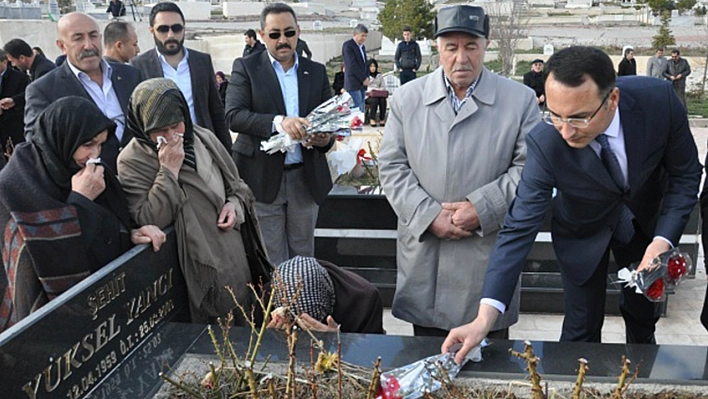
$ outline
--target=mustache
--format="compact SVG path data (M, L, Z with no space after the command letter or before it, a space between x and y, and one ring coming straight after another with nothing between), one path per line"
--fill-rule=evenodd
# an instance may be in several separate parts
M98 51L94 49L90 49L92 50L85 50L80 53L79 59L81 60L85 58L92 57L96 56L95 57L99 56Z
M174 44L179 46L180 45L180 41L176 39L169 39L164 42L164 44L165 46L169 44Z
M276 50L278 50L284 48L292 49L292 48L288 43L284 43L276 46Z
M474 68L470 65L462 65L455 67L453 70L453 72L464 71L470 71L468 72L474 71Z

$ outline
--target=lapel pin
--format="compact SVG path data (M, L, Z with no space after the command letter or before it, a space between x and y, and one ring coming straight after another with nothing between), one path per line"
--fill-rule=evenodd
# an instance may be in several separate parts
M120 81L122 79L121 76L117 76L117 80Z
M305 75L309 75L309 72L308 71L304 71L303 75L304 74Z

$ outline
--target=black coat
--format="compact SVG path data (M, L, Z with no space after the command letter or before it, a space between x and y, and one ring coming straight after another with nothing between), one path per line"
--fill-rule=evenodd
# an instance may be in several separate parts
M261 42L257 40L256 41L253 46L254 47L247 46L249 45L244 46L242 57L244 57L261 52L266 50L266 49L265 45Z
M56 64L39 54L37 54L34 59L29 71L32 83L57 67Z
M275 116L287 114L278 79L272 66L267 51L250 57L238 58L234 61L226 97L226 114L230 129L240 134L232 147L232 154L242 178L250 186L258 202L273 203L279 190L282 176L285 154L280 152L270 155L260 149L260 142L269 138L273 134L272 123ZM300 116L304 117L312 110L331 97L331 90L324 65L309 60L305 58L300 58L298 71L299 103ZM325 154L331 147L333 141L326 147L302 148L303 166L307 185L315 202L321 204L331 189L332 182Z
M523 79L523 83L527 86L534 90L537 98L545 94L545 80L543 72L539 73L535 73L534 71L529 71L528 73L524 74Z
M26 74L12 68L8 67L2 77L2 81L0 89L0 99L9 98L13 99L15 106L7 110L2 110L2 114L0 114L0 154L4 153L8 138L11 138L13 143L17 144L24 141L24 123L23 119L25 103L25 89L29 83L29 79Z
M224 107L218 91L211 56L189 48L188 63L191 77L192 91L196 119L194 123L213 132L228 151L232 142L230 134L225 122ZM155 48L134 58L130 63L141 70L144 79L164 77L163 70Z
M637 74L636 69L636 61L634 58L630 60L623 58L618 65L618 69L617 76L632 76Z

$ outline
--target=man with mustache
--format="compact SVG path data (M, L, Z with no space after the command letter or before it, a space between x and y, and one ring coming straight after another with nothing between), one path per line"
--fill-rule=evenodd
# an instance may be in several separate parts
M118 153L133 138L125 129L125 118L129 97L133 90L141 81L140 71L130 66L116 63L109 63L102 59L102 36L96 21L84 13L74 12L63 16L57 23L58 38L56 43L66 57L67 61L28 86L26 90L25 121L25 137L31 137L37 117L48 105L62 97L71 96L80 96L91 100L111 119L117 124L115 133L103 144L101 154L102 164L115 171Z
M240 133L234 144L232 154L242 178L251 188L256 198L256 212L271 263L279 264L297 255L310 257L314 256L314 231L319 207L332 187L332 183L325 154L335 143L331 134L319 134L311 136L306 143L295 147L294 151L269 155L260 149L260 142L280 131L299 141L306 136L305 128L310 124L304 117L332 95L324 65L297 56L295 51L299 30L295 13L291 7L281 2L265 6L261 13L259 33L268 50L235 60L226 95L226 113L230 129Z
M184 95L188 105L192 122L213 132L226 149L230 150L232 142L230 134L225 121L224 108L218 90L215 78L215 73L210 55L184 47L185 35L185 20L182 11L174 2L162 2L155 5L151 10L149 20L149 31L154 36L155 48L143 53L132 60L131 64L140 69L145 79L160 77L167 78L175 82Z
M431 74L411 81L400 87L391 101L390 112L379 154L380 178L386 195L398 217L397 284L392 310L395 317L413 323L415 335L446 336L448 330L476 316L488 258L508 207L513 199L526 157L525 136L540 120L534 92L521 84L490 72L483 64L489 36L489 20L482 7L458 5L440 9L435 20L437 46L440 56L440 66ZM492 328L491 336L503 338L508 336L508 327L518 321L519 285L507 311Z

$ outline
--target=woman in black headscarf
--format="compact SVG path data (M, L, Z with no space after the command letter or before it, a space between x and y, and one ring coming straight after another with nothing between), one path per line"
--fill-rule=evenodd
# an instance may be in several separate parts
M240 176L230 155L220 143L213 132L192 124L187 103L177 85L169 79L157 78L141 82L131 95L126 127L134 137L118 157L118 175L126 193L131 214L136 221L164 226L174 223L180 264L188 289L192 322L204 323L215 322L216 318L228 314L235 306L234 299L225 287L231 287L238 302L248 310L250 297L247 285L259 278L251 272L249 258L253 261L255 252L248 252L248 248L256 248L260 254L264 253L254 210L255 197Z
M98 163L101 146L115 130L115 124L102 113L92 101L78 97L65 97L51 104L39 117L30 141L17 146L11 160L0 174L0 226L5 232L2 247L4 268L0 274L0 294L4 294L5 301L0 305L0 331L9 327L125 252L135 243L151 243L156 251L167 237L155 225L133 230L124 194L113 172Z

